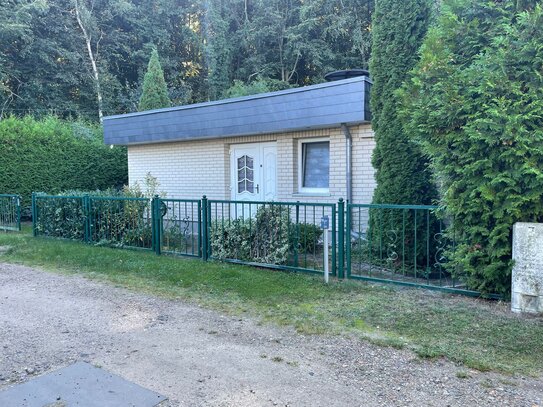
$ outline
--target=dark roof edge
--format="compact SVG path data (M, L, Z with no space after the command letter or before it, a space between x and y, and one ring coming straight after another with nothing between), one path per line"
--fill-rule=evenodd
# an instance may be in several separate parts
M278 91L263 93L240 97L217 100L217 101L204 102L167 108L146 111L107 116L103 117L103 120L111 120L120 119L137 116L149 115L182 110L186 110L209 106L234 103L244 101L260 99L285 95L310 91L317 89L344 85L345 84L357 82L367 82L371 83L369 77L363 76L353 78L329 82L325 82L320 84L305 86Z
M180 139L171 139L135 142L121 143L120 144L114 143L112 145L128 146L153 144L174 143L189 141L224 139L239 137L270 135L279 134L289 132L301 132L322 129L331 129L339 127L343 124L349 126L353 126L365 124L371 124L371 122L366 120L362 120L360 121L335 123L302 128L298 127L294 128L283 129L279 131L269 132L251 132L235 134L226 136L225 135L203 136L205 137L199 136Z

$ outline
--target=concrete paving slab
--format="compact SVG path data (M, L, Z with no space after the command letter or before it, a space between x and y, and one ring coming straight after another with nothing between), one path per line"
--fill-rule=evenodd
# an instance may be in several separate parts
M25 383L13 387L0 392L0 407L70 407L74 406L83 407L116 407L120 406L141 407L153 407L165 400L165 397L126 380L118 376L84 362L78 362L69 366L33 379Z

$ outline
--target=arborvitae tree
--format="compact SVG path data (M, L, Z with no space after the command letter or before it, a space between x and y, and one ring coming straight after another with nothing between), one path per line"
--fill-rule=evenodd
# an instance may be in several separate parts
M435 27L430 30L421 50L421 59L404 91L405 114L410 120L410 127L425 151L431 158L431 165L441 182L443 206L452 223L457 242L455 250L449 253L450 267L464 275L469 288L486 292L508 293L510 289L512 261L511 256L512 229L515 222L543 222L543 62L543 10L536 0L492 2L485 0L447 0L443 4L441 17Z
M164 78L164 74L160 63L158 53L156 49L154 49L150 58L147 71L144 77L142 96L139 103L138 110L142 111L163 108L171 106L171 101L169 97L166 83Z
M377 185L372 202L378 204L431 204L437 195L426 160L420 150L405 130L399 116L400 99L397 93L407 75L417 62L419 48L427 31L431 15L431 0L376 0L372 32L372 55L370 61L370 72L373 82L371 94L372 125L375 132L376 145L372 159L376 174ZM386 257L387 268L401 268L402 272L417 277L431 275L435 260L435 237L439 226L434 216L425 216L412 210L384 209L371 209L368 236L369 247L379 259Z
M411 141L409 136L403 127L398 115L399 101L396 92L418 60L418 52L428 28L431 12L430 0L377 0L373 17L372 40L372 54L370 62L370 72L373 82L371 95L372 125L375 132L376 145L373 156L373 164L376 170L377 187L374 193L373 203L398 204L430 204L436 196L427 164L418 146Z

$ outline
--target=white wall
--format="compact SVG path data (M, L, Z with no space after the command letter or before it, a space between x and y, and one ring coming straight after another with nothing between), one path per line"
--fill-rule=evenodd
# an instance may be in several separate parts
M148 172L157 177L160 184L160 190L166 192L169 198L199 199L205 194L209 199L230 199L230 168L229 152L231 144L271 141L277 141L277 173L278 201L305 201L334 203L341 197L346 199L346 161L345 138L340 127L337 128L255 136L219 139L204 141L191 141L128 146L129 184L143 180ZM298 176L298 139L315 137L330 137L330 192L327 196L297 194ZM374 171L371 162L371 156L375 143L370 124L350 127L353 140L353 203L370 203L375 186Z

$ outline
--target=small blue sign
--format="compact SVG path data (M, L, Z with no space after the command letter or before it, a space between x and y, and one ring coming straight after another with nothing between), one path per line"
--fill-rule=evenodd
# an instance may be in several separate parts
M329 218L328 216L325 216L321 217L321 229L329 229L330 221L329 223Z

